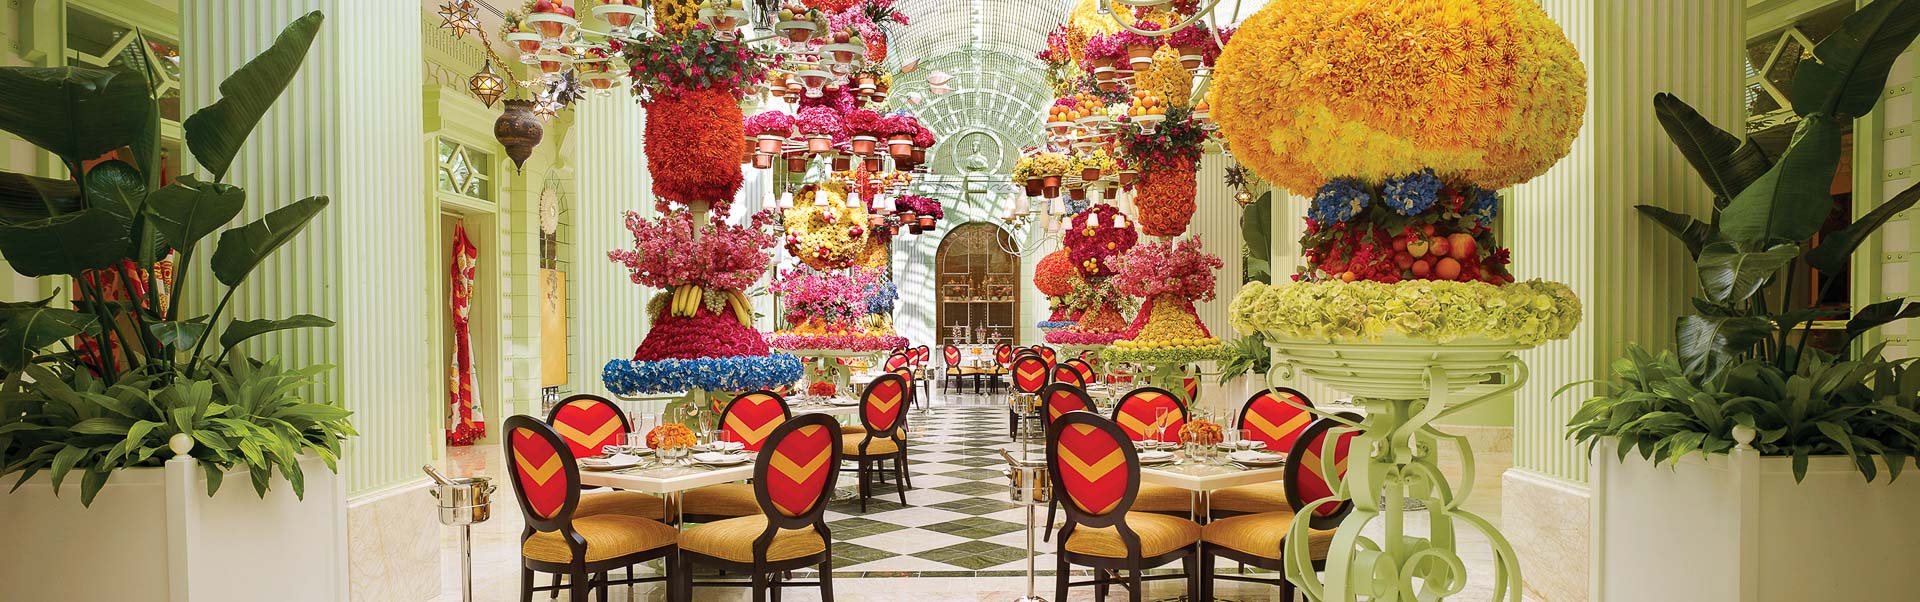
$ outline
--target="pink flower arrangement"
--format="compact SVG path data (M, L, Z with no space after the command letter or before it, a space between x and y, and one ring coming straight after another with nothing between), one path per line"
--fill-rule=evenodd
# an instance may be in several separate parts
M730 312L716 313L702 306L693 317L669 317L665 311L649 330L643 342L636 350L632 360L647 362L671 359L687 359L750 356L767 356L770 352L765 337L758 331L744 325Z
M744 123L746 136L775 135L783 137L791 136L794 125L794 118L790 115L777 111L767 111L748 117Z
M1078 100L1074 97L1063 97L1054 99L1052 106L1065 107L1070 109L1078 106Z
M1137 243L1139 235L1131 221L1123 228L1113 227L1114 218L1120 215L1119 210L1112 205L1101 203L1073 216L1063 234L1063 242L1076 267L1084 278L1094 278L1111 275L1111 271L1103 261L1108 258L1129 250Z
M843 334L811 335L780 333L767 338L771 347L786 350L833 350L856 351L883 351L901 348L908 345L907 338L895 335Z
M858 136L882 136L878 131L881 119L877 112L866 109L856 109L846 114L845 119L846 128L850 134Z
M1116 331L1112 332L1081 332L1069 330L1057 330L1045 334L1045 340L1050 343L1058 345L1103 345L1110 344L1122 337L1124 333Z
M1084 55L1089 63L1098 59L1117 59L1125 55L1125 47L1117 42L1114 35L1094 35L1089 37L1086 43Z
M854 323L866 315L866 289L880 279L876 270L853 270L849 273L826 272L809 269L802 269L796 272L782 274L770 287L773 292L779 295L789 323L819 322L830 325Z
M845 124L841 114L830 108L822 106L816 106L802 109L799 113L795 124L800 133L810 136L817 136L821 135L830 136L837 142L844 141L847 137Z
M858 107L859 103L849 88L844 86L837 89L823 91L821 97L813 98L802 96L797 104L802 109L817 107L825 107L842 116L848 115Z
M1224 265L1219 258L1204 251L1198 237L1182 240L1138 244L1120 255L1107 259L1106 264L1114 273L1112 282L1119 291L1132 296L1150 298L1157 295L1169 294L1191 301L1208 301L1215 297L1215 277L1213 272Z
M916 119L911 122L916 131L913 135L913 146L924 149L933 146L936 142L933 132Z
M921 128L916 117L903 113L893 113L882 117L877 127L880 131L889 136L899 135L914 136L918 134Z
M1215 46L1211 28L1201 24L1196 24L1168 34L1165 38L1168 45L1178 48L1199 48L1204 50Z
M1113 33L1110 41L1124 52L1127 48L1144 47L1157 49L1161 44L1161 38L1139 34L1126 29ZM1137 28L1144 30L1155 31L1159 29L1159 25L1150 21L1144 21L1134 24Z
M900 213L913 213L919 216L930 216L937 220L944 217L942 204L938 201L928 197L916 195L907 195L896 198L896 211Z
M764 274L772 259L763 250L779 240L770 231L776 212L768 210L755 214L745 226L727 224L716 217L703 227L699 244L692 240L692 221L689 212L675 211L652 221L630 211L625 215L625 227L634 234L635 249L618 249L608 252L609 260L626 266L633 283L656 288L668 288L688 284L719 290L746 290Z

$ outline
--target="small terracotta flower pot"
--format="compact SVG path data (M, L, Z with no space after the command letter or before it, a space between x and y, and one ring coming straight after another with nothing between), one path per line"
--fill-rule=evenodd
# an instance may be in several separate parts
M1118 188L1109 186L1103 189L1102 195L1104 200L1113 200L1117 198Z
M1083 168L1081 174L1082 180L1091 182L1099 179L1101 175L1101 171L1097 168Z
M752 165L759 169L767 169L771 167L773 159L773 155L768 153L754 153Z
M890 138L888 143L889 153L896 158L904 158L910 156L913 149L911 136L899 136L897 135Z
M923 231L928 228L933 227L936 221L934 217L926 215L921 215L917 217L917 226Z
M1131 170L1123 170L1119 172L1118 177L1119 184L1123 186L1132 184L1138 176L1137 171Z
M1053 188L1057 189L1061 184L1062 176L1055 175L1043 176L1043 186L1049 188ZM1051 194L1047 196L1056 196Z
M1041 178L1029 178L1024 183L1027 196L1040 196L1043 189Z
M833 156L832 164L834 171L848 171L851 166L851 158L847 155L842 154Z
M784 141L784 137L776 135L766 134L758 135L757 142L757 150L762 153L769 154L774 154L780 151Z
M808 136L807 143L807 151L811 153L823 153L832 150L832 138L828 136L816 135Z
M854 154L864 156L871 154L873 151L877 141L874 137L868 136L853 136L851 139L851 149Z
M1153 60L1153 56L1157 49L1157 45L1153 46L1143 45L1128 46L1127 52L1130 64L1135 70L1152 65Z
M1074 200L1085 200L1087 195L1085 188L1073 188L1069 190L1069 197Z
M919 165L925 161L925 157L926 149L918 147L912 147L910 153L911 162L915 165Z
M916 213L909 211L899 212L899 214L902 224L911 224L915 222L916 218Z
M805 157L797 155L787 157L787 167L789 172L800 173L806 170L808 161Z
M1049 186L1043 186L1042 196L1049 199L1057 198L1059 196L1060 188L1058 185L1053 185Z
M868 172L877 172L881 171L883 165L881 156L869 156L864 158L864 166Z

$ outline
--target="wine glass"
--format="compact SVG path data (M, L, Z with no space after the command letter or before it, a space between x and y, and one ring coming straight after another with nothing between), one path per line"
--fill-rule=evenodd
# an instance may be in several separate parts
M1159 407L1155 409L1155 439L1165 443L1167 435L1165 431L1171 424L1169 408L1164 407Z
M1236 434L1235 450L1250 450L1254 447L1255 440L1250 429L1240 429L1236 431L1229 431Z

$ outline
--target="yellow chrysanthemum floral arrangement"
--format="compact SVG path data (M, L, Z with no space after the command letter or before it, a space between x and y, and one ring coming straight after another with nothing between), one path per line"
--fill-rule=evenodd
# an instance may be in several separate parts
M1566 285L1535 280L1499 285L1477 282L1441 281L1409 281L1392 284L1366 281L1348 282L1309 282L1275 286L1254 282L1243 288L1230 305L1231 325L1244 336L1260 332L1271 338L1320 339L1375 342L1394 334L1404 338L1439 343L1475 338L1531 345L1568 336L1581 320L1582 303Z
M1335 176L1373 181L1432 168L1444 180L1469 182L1491 191L1524 181L1542 172L1567 153L1584 117L1586 82L1585 69L1565 36L1533 0L1275 0L1246 20L1218 59L1208 102L1236 157L1267 180L1298 194L1311 195Z
M807 265L820 270L832 270L850 267L861 256L867 245L868 214L863 204L857 203L855 207L846 207L845 186L837 181L822 185L810 185L802 188L796 195L795 207L784 211L787 250ZM816 206L813 202L815 190L822 186L828 191L826 206Z

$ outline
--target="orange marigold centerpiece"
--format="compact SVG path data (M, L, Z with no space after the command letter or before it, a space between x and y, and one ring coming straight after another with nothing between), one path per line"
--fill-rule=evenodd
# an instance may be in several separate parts
M655 427L646 434L646 442L649 448L657 449L675 449L691 447L697 444L697 438L691 429L684 425L676 423L666 423Z

